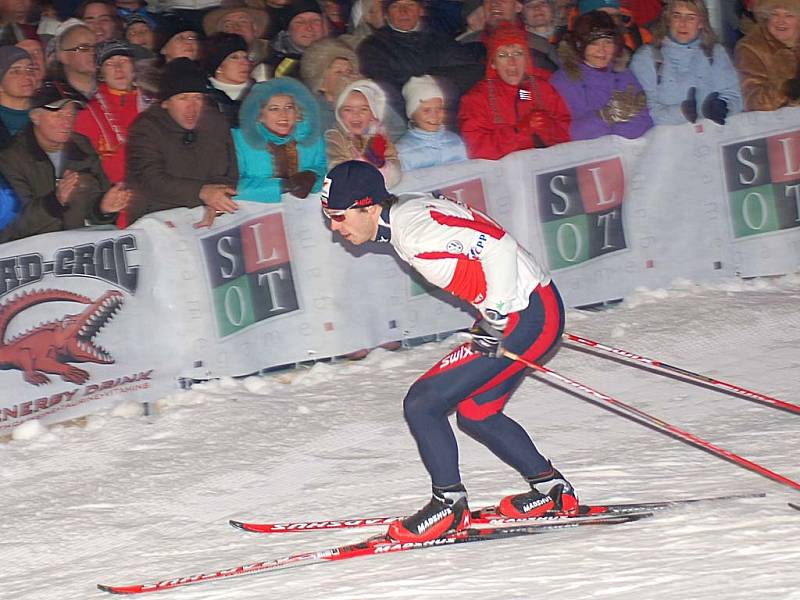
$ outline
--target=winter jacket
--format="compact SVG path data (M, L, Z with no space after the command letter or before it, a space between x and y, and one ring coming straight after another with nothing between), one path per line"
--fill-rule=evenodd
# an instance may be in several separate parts
M275 157L269 150L270 144L293 155L296 150L296 172L313 171L317 177L312 192L320 191L327 168L325 147L319 126L319 119L316 102L306 87L292 78L280 78L254 85L242 105L240 116L240 128L232 131L240 175L236 200L276 203L281 201L281 187L283 179L275 176ZM258 119L262 107L273 95L286 94L293 98L302 117L287 136L280 136L268 130Z
M570 140L569 130L571 119L568 107L556 90L547 80L549 73L540 69L533 68L534 75L529 77L518 86L512 86L497 78L487 78L481 81L462 98L458 116L460 132L466 144L469 157L496 160L512 152L537 147L544 147ZM527 118L536 110L545 112L549 118L546 127L533 131L527 122Z
M468 302L485 316L488 309L504 315L527 308L529 295L538 285L548 285L550 276L546 268L541 265L507 233L490 218L476 210L445 198L424 193L400 194L399 202L383 212L377 239L390 241L399 257L421 274L428 282Z
M303 50L295 45L291 40L287 31L280 31L272 44L270 55L265 62L268 68L270 77L292 77L299 78L301 62L303 55Z
M461 45L444 34L423 29L418 31L400 32L386 25L364 40L357 49L362 74L382 84L388 84L399 91L409 78L426 74L447 78L456 88L459 94L463 94L482 76L483 68L481 64L482 46L478 44Z
M570 44L562 43L560 50L562 69L554 74L550 81L568 105L572 118L570 129L571 139L576 140L592 139L606 135L613 134L633 139L638 137L654 125L646 106L628 122L608 122L601 117L600 110L606 106L615 91L641 93L642 89L633 73L623 66L622 61L613 62L606 69L597 69L590 66L580 59Z
M0 231L4 230L6 227L16 219L19 213L21 206L19 199L15 191L0 174Z
M76 118L74 130L88 138L101 159L101 164L111 183L123 182L125 175L127 134L131 125L143 107L138 91L121 92L109 89L106 83L102 83L95 95Z
M253 82L249 81L240 85L227 85L219 81L212 77L208 77L210 86L208 92L209 101L216 106L220 113L226 117L230 128L235 128L239 127L239 111L243 100L248 94Z
M12 141L14 136L10 132L1 119L0 122L0 149L7 147Z
M400 161L402 171L407 171L451 163L461 162L468 160L465 143L457 134L442 127L439 131L429 132L412 126L407 133L398 140L396 146Z
M196 207L204 204L199 196L202 186L208 184L222 184L236 187L238 172L235 151L226 119L215 108L205 106L196 129L190 131L183 128L158 103L152 105L134 121L129 132L127 168L127 182L134 192L134 205L131 209L132 219L147 213L179 207Z
M551 72L555 72L559 69L560 61L556 47L550 40L535 33L528 31L526 34L528 43L528 47L531 51L531 56L534 65Z
M328 160L328 168L331 169L342 162L350 160L362 160L368 162L365 152L370 145L375 144L375 138L382 137L382 143L385 147L384 156L384 164L380 166L375 165L382 174L387 188L391 188L401 180L401 167L396 147L382 130L372 134L363 136L355 136L350 134L342 125L337 123L336 127L325 132L326 151Z
M651 45L641 47L634 55L630 67L645 91L651 116L656 124L679 124L688 122L681 109L681 103L686 100L690 87L695 87L699 114L702 119L701 105L710 93L717 92L727 105L729 115L741 112L743 107L742 95L738 75L723 45L715 44L710 57L702 47L699 39L687 44L680 44L664 37L660 50Z
M105 192L110 188L110 183L101 166L100 159L87 138L74 132L64 148L64 171L71 170L80 173L80 181L66 206L60 205L55 192L57 179L61 174L57 174L50 159L38 144L31 125L17 135L10 144L0 152L0 172L16 193L20 203L19 213L14 221L0 232L0 243L43 233L82 228L86 221L97 224L114 222L115 214L105 215L100 213L99 205Z
M800 98L792 99L786 94L785 85L788 80L798 77L798 67L800 67L800 44L790 49L769 33L764 24L760 24L754 31L739 41L735 48L735 63L740 75L745 107L748 111L770 111L786 106L800 106Z

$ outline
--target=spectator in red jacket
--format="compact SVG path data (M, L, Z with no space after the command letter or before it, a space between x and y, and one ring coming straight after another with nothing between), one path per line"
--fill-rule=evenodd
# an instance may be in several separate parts
M133 86L134 74L133 49L127 42L111 41L98 46L96 51L100 84L94 97L78 115L75 122L75 131L86 136L100 157L103 169L111 182L116 183L123 181L125 174L125 144L129 127L136 117L144 108L137 91Z
M146 107L139 93L133 86L134 74L133 47L125 41L110 41L97 46L96 51L100 84L95 95L78 115L75 122L75 131L87 137L100 158L102 169L112 184L124 182L125 173L127 136L130 126L140 112ZM127 212L123 210L118 214L117 227L124 228L130 224Z
M503 23L491 34L487 43L488 52L485 78L473 87L462 99L459 112L460 131L466 143L470 158L498 159L517 150L545 147L570 140L569 132L571 119L566 103L548 81L549 72L533 66L528 50L525 32L511 23Z

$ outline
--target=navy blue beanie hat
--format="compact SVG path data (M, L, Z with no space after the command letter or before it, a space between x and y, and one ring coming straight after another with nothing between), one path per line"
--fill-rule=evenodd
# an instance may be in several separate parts
M364 161L351 160L341 163L329 171L324 181L321 193L322 208L335 211L378 204L392 196L386 189L383 176L377 168Z

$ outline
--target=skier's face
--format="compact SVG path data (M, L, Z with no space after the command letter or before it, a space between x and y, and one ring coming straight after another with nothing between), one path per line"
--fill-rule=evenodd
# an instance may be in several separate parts
M355 245L360 245L366 242L374 240L377 234L379 217L382 208L378 205L373 205L362 208L352 208L339 213L332 212L325 215L329 218L332 231L337 232L349 242Z

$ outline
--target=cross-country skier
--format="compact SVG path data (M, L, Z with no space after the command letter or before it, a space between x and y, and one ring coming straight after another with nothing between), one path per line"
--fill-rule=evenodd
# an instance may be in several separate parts
M430 282L471 304L481 315L470 330L472 338L447 355L412 385L404 401L404 414L432 480L433 495L430 502L412 516L391 523L387 535L399 541L427 541L471 526L466 490L460 478L457 443L447 416L456 409L458 426L527 479L531 491L505 497L498 506L501 513L510 517L533 517L548 511L576 514L579 502L572 486L537 449L523 427L502 412L507 400L524 376L524 365L501 354L506 349L534 363L553 348L561 337L564 325L563 303L547 271L501 227L481 212L446 198L426 193L401 194L398 198L387 191L380 171L364 161L347 161L330 170L322 187L322 211L330 221L331 229L356 246L371 241L390 243L399 256Z

